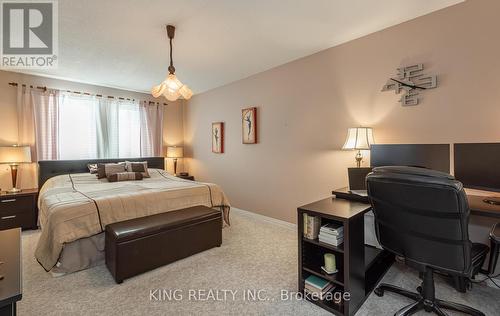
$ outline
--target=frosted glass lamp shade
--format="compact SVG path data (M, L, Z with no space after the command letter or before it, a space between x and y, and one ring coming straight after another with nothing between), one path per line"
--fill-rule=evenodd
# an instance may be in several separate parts
M177 146L168 146L167 149L167 158L183 158L183 147Z
M372 144L374 144L373 132L372 128L366 127L357 127L355 128L349 128L347 135L346 140L342 148L342 149L347 150L368 150Z
M174 90L166 89L164 93L163 94L167 100L172 101L176 101L180 96L180 94L178 90Z
M190 88L186 85L183 85L179 90L179 91L183 98L187 100L191 98L193 94L193 93Z
M162 95L166 88L166 86L165 82L162 82L162 83L158 85L153 87L151 92L153 96L154 97L156 98Z
M182 84L177 78L175 75L176 74L169 74L165 82L167 86L167 89L172 91L177 90L179 90L182 85Z
M31 150L29 146L2 146L0 149L0 164L11 164L30 163L32 162L31 157Z
M193 94L192 90L188 86L183 84L177 78L175 74L169 74L167 78L160 84L152 88L151 92L154 98L161 96L162 94L170 101L175 101L182 96L185 100L190 99Z

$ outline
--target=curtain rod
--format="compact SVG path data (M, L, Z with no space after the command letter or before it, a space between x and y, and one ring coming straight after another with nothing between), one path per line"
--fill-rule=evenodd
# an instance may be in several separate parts
M66 90L52 89L55 90L63 91L76 94L87 95L93 95L90 93L86 92L74 91ZM135 99L125 98L122 97L106 96L107 98L112 99L135 101ZM49 89L45 86L38 86L34 87L33 85L28 86L31 88L35 88L41 90L46 91ZM150 101L139 101L142 102L147 102L150 104L156 104L160 105L161 103L160 102ZM8 84L11 86L16 86L20 85L16 82L9 82ZM95 94L96 97L103 97L103 95L99 94ZM26 87L27 85L22 83L22 87ZM169 104L163 103L161 104L165 106Z

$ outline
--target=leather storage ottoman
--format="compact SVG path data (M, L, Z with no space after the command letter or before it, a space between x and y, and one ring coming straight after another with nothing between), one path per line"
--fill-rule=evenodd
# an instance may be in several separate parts
M124 279L128 278L214 247L222 245L222 215L220 211L203 206L196 206L188 208L114 223L106 226L105 233L105 259L106 265L117 283L122 283Z

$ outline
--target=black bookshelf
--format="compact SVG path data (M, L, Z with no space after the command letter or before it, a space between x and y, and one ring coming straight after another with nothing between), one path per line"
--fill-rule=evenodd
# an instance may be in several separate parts
M305 279L311 275L315 275L335 284L334 292L340 292L336 295L346 292L350 292L350 300L340 301L315 300L304 296L311 302L336 315L354 315L359 308L394 261L394 256L387 252L364 244L364 214L370 210L370 205L359 201L353 201L331 197L298 208L298 251L299 255L298 262L298 287L300 292L304 293ZM319 217L322 225L333 222L344 226L344 242L338 247L321 242L316 239L311 240L303 236L303 213ZM324 253L335 253L338 272L332 275L328 275L321 269Z

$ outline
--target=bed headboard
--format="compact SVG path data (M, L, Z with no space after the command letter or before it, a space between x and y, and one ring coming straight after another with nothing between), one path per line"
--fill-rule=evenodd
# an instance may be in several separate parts
M41 188L46 181L52 177L65 174L89 172L87 165L97 163L110 163L124 161L147 161L149 169L150 168L164 169L164 157L145 157L141 158L125 158L103 159L77 160L46 160L37 162L39 166L38 187Z

